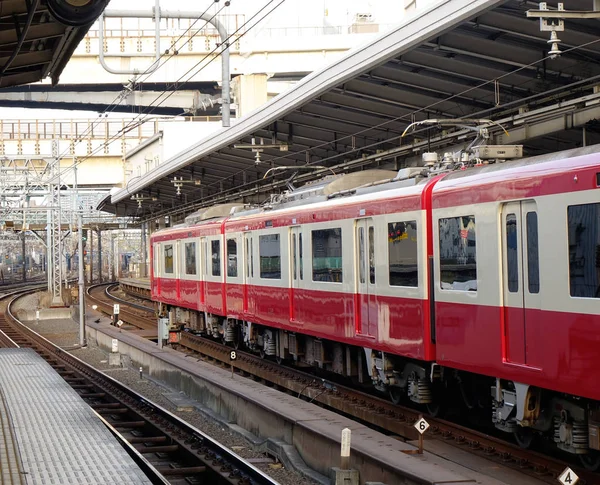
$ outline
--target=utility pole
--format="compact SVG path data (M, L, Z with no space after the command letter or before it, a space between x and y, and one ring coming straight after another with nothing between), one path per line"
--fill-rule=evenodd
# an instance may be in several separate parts
M97 228L98 250L98 263L99 279L99 283L103 283L102 266L102 232L100 228Z
M25 229L24 225L21 232L22 240L22 258L23 278L22 276L23 282L26 282L26 250L25 233Z
M94 282L93 277L93 257L94 253L93 248L93 239L94 241L93 232L94 234L93 228L90 228L89 233L89 264L90 268L89 285L93 285Z
M79 344L81 347L85 346L85 295L84 267L83 244L83 218L82 214L83 210L79 196L79 192L77 186L77 165L74 163L74 178L77 203L78 246L78 283L79 305Z

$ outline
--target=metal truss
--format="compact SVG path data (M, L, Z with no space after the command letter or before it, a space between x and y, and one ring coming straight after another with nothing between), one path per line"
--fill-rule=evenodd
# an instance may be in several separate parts
M77 215L81 215L86 226L99 227L126 227L131 221L110 214L96 211L97 204L108 194L107 190L100 191L90 188L76 189L61 182L61 171L58 140L52 140L52 155L4 157L0 158L0 227L13 227L24 231L45 229L48 269L48 288L51 295L53 304L62 304L61 293L61 283L65 274L66 252L69 246L65 238L77 228ZM44 243L41 233L35 232L37 237Z
M53 181L56 177L57 183L48 185L51 200L50 205L52 209L48 211L49 216L48 247L51 254L49 267L52 266L51 275L52 280L51 284L52 304L62 304L62 290L61 286L62 278L62 261L63 261L61 248L62 244L61 231L61 197L60 193L61 189L60 178L60 160L58 150L58 143L55 139L52 144L52 161L50 173Z

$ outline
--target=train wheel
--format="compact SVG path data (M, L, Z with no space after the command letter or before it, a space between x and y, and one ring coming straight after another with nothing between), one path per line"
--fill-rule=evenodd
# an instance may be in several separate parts
M264 348L261 348L259 351L259 355L261 359L264 359L266 355Z
M398 387L393 386L389 387L389 395L392 402L397 405L401 403L403 397L403 393L401 389Z
M514 431L514 437L516 442L521 448L525 449L529 449L533 442L535 437L535 433L529 428L524 428L520 427L515 433Z
M593 472L597 472L600 468L600 453L594 450L590 450L587 454L578 455L580 461L584 468L588 470Z

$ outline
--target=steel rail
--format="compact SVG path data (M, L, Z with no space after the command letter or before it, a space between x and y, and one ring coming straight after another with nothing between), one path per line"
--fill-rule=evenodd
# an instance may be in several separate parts
M394 404L387 400L330 381L288 366L283 366L269 360L261 358L251 353L238 350L236 361L230 361L231 348L214 340L182 331L179 347L228 366L232 365L240 374L250 375L333 410L355 418L364 423L411 440L417 440L419 435L413 425L423 413L411 408ZM559 459L551 458L539 452L523 449L516 445L501 439L446 420L427 416L427 420L431 426L428 434L433 434L435 438L445 441L453 441L458 446L467 446L470 452L490 458L494 457L506 465L551 484L556 483L556 479L568 465L575 469L580 479L578 483L582 485L600 483L600 474L595 474ZM120 299L125 306L131 304L125 300Z
M143 316L137 313L135 313L124 308L120 310L119 316L124 322L143 330L157 330L158 328L157 321L149 321L147 316ZM97 305L98 309L105 314L112 317L113 315L113 304L98 296L98 290L99 290L108 283L103 283L91 286L86 289L86 291L88 302L92 302ZM112 296L107 296L106 291L100 293L105 297L112 299ZM120 300L123 304L130 305L130 303L125 300ZM145 309L143 310L146 312L149 310ZM109 283L109 285L114 283Z
M150 479L157 483L169 483L167 476L177 481L184 477L202 476L209 483L216 485L278 485L277 481L201 431L107 375L60 348L19 321L13 313L13 304L22 294L13 296L7 307L6 316L14 328L19 330L27 341L27 346L33 348L53 366L74 389L78 390L82 398L91 401L91 406L111 424L117 434L119 429L135 430L138 434L145 431L146 435L125 439L129 443L128 450L143 469L159 473ZM185 462L183 466L155 467L142 456L153 453L169 454L171 461ZM193 459L199 464L190 464Z
M182 331L180 345L183 348L228 366L232 365L239 373L254 376L287 391L336 411L355 418L364 423L411 440L418 440L418 433L413 426L423 412L404 406L396 405L389 401L312 375L287 366L283 366L250 353L238 350L236 360L232 362L229 357L232 348L212 340ZM472 453L499 460L504 464L551 484L555 484L557 478L568 465L574 469L580 478L579 485L592 485L600 482L600 475L585 470L561 460L548 457L536 451L522 449L516 445L499 438L441 419L427 416L427 420L431 427L428 435L444 441L452 441L458 445L467 446Z
M111 290L120 285L119 283L115 283L108 286L105 291L106 296L113 300L143 311L154 314L156 310L145 305L140 304L118 297L111 293Z

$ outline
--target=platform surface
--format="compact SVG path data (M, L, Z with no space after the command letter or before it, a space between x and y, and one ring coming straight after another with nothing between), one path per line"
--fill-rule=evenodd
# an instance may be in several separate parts
M94 329L93 336L88 333L88 338L94 338L102 347L99 336L104 335L109 349L111 339L119 339L119 351L133 359L143 359L145 365L154 365L155 378L159 379L158 374L164 373L174 376L172 366L198 379L224 389L229 393L237 394L267 410L275 419L280 416L293 423L296 434L299 429L316 430L319 435L334 442L339 442L342 429L349 427L352 431L352 449L363 457L371 457L390 466L398 476L417 477L421 483L438 484L517 485L542 485L542 481L483 458L466 453L449 444L436 440L431 440L436 446L429 447L430 440L426 440L426 453L420 456L404 454L404 450L415 449L414 444L401 442L345 417L271 388L253 380L237 376L232 380L230 369L223 369L167 347L158 348L157 344L125 331L121 332L111 326L109 317L100 316L100 323L95 322L98 314L89 310L87 323L88 331ZM165 364L152 364L152 356ZM329 461L334 464L338 458L338 454ZM306 446L315 446L313 441ZM151 369L148 374L154 375Z
M2 477L9 483L44 484L94 484L103 485L111 483L146 484L151 483L93 411L67 383L39 356L32 349L0 349L0 454ZM19 475L22 481L9 481Z

